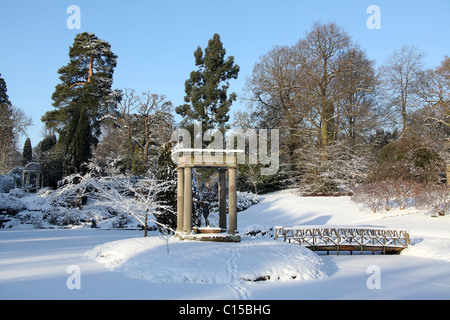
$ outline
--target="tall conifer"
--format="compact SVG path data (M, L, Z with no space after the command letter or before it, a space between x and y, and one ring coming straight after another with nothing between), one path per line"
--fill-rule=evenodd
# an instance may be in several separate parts
M23 165L25 165L31 162L32 162L32 147L30 138L27 138L24 144L22 156L23 156Z
M196 67L199 68L195 71L191 72L190 77L185 83L185 89L186 95L184 99L186 103L176 108L176 112L185 118L183 125L186 127L192 126L192 121L203 121L203 133L208 129L219 129L224 128L229 119L229 114L230 107L236 99L236 93L227 94L230 79L237 79L240 68L234 61L233 55L225 59L226 52L218 34L214 34L213 38L209 40L208 45L204 51L199 47L194 53Z
M59 134L58 142L64 150L64 175L81 171L81 164L87 161L91 155L91 148L97 145L100 134L100 119L113 106L115 96L112 90L113 74L116 63L117 56L112 53L110 44L91 33L84 32L77 35L72 46L69 51L70 62L58 70L61 82L56 87L52 97L56 110L47 112L42 118L47 127L56 130Z

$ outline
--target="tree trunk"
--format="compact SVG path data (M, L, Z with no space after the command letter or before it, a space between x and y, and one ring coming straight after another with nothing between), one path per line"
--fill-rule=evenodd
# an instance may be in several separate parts
M93 62L94 58L92 55L90 58L89 69L88 78L87 82L89 83L91 80L91 78L93 74Z
M148 215L148 210L147 208L145 215L144 231L144 237L147 237L147 231Z
M149 115L147 115L147 117L145 121L145 136L144 155L144 166L147 171L148 168L149 148L150 146L150 126Z

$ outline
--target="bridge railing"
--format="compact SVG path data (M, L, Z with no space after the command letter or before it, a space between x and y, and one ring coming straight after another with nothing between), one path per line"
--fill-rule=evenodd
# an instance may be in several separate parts
M281 238L285 241L290 241L298 242L301 246L305 246L315 251L349 251L351 252L356 251L381 251L384 253L398 253L407 248L410 243L410 238L409 233L405 230L397 230L370 228L348 227L310 227L302 226L285 228L287 227L276 226L274 235L275 239Z

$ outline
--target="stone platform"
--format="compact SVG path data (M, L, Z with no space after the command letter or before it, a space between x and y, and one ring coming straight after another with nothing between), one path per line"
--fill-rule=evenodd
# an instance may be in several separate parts
M217 232L217 231L206 233L203 229L201 233L196 233L192 232L187 234L182 232L176 232L176 236L181 240L201 241L212 242L240 242L241 238L239 234L230 234L225 231Z

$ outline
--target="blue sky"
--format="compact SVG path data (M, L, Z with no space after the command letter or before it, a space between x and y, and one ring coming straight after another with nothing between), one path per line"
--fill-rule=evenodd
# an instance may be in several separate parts
M414 1L394 0L324 0L314 1L292 0L168 0L162 1L124 0L69 0L44 0L34 1L0 0L0 73L7 83L9 97L13 104L22 109L33 119L34 125L27 130L34 147L42 138L41 132L43 127L40 118L45 112L53 109L51 97L55 86L59 81L57 70L68 63L68 52L76 33L88 31L111 43L112 50L119 58L114 77L113 88L134 88L138 93L149 90L154 93L163 94L176 106L183 103L185 81L195 67L193 53L199 44L203 49L214 33L219 33L229 56L233 55L241 68L239 78L231 82L230 91L242 95L245 82L258 58L266 53L275 45L293 45L309 31L314 21L328 22L333 21L344 28L347 32L367 53L368 57L379 65L395 50L404 45L414 44L426 53L425 63L428 68L436 67L450 51L450 0ZM69 30L65 24L69 16L66 12L69 5L78 5L81 11L81 30ZM381 29L369 30L365 24L370 15L366 12L368 5L377 5L381 10ZM245 109L245 104L237 100L231 110Z

